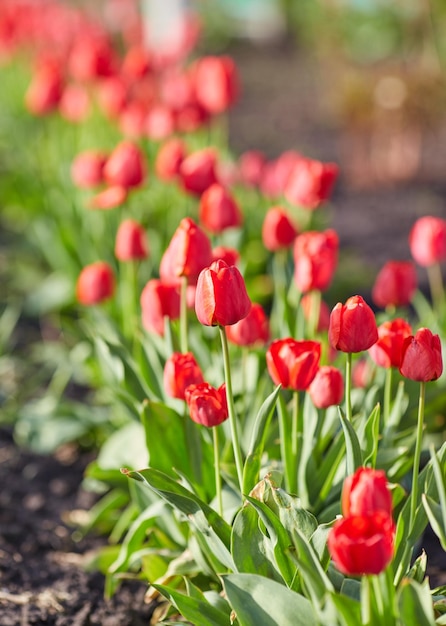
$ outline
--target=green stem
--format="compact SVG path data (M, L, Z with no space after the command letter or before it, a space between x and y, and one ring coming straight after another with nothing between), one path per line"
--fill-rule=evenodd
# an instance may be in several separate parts
M186 276L182 276L181 281L180 304L180 340L181 352L184 354L188 352L188 337L187 314L187 291L188 281Z
M292 463L292 451L288 423L288 416L285 401L282 393L280 391L278 405L278 419L279 431L280 447L283 470L285 489L290 494L293 482Z
M351 422L352 420L351 390L352 370L352 353L347 353L346 366L345 394L345 398L346 416L347 420Z
M292 463L292 480L290 488L292 493L296 493L297 487L296 483L297 477L297 469L299 466L299 434L300 436L299 427L299 394L296 390L293 392L292 407L292 416L291 439Z
M444 302L445 294L441 269L439 262L427 267L427 272L431 296L433 307L438 316L439 315Z
M392 385L393 371L393 367L388 367L386 373L384 392L383 417L383 421L384 427L388 422L390 411L390 402Z
M137 267L136 263L131 261L121 263L121 270L122 274L121 285L121 298L122 326L125 336L130 342L132 346L136 332L136 321L137 317L136 310L137 278Z
M307 335L310 339L315 337L317 335L317 331L320 314L321 300L321 293L318 289L311 292L311 301L310 313L308 321L308 331Z
M202 485L203 476L202 475L202 446L201 435L199 431L199 428L196 423L192 421L185 406L185 435L187 447L191 461L191 465L192 475L196 485L198 486Z
M235 413L232 386L230 367L229 350L225 327L219 326L223 354L226 390L228 409L232 440L233 449L236 467L240 490L243 496L243 462L239 439L236 417Z
M414 525L418 499L418 478L420 461L423 435L424 416L425 394L426 383L421 380L420 387L417 424L416 439L413 468L412 487L410 509L409 535L412 533Z
M370 626L372 623L372 619L371 596L372 596L371 589L371 585L370 576L364 575L361 582L361 594L360 598L361 602L361 620L362 626Z
M216 495L218 511L219 515L223 517L222 490L220 468L220 455L219 448L218 425L212 428L213 434L214 460L215 479Z

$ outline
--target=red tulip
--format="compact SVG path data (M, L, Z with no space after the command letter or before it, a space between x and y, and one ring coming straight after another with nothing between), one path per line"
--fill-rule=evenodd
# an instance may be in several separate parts
M226 331L228 340L234 344L241 346L246 346L263 345L269 341L270 333L269 320L260 304L253 303L247 316L233 325L228 326Z
M180 177L183 186L185 190L195 194L200 195L208 188L217 181L216 170L216 154L214 149L210 148L205 148L188 155L182 162L179 169Z
M218 183L214 183L204 191L200 199L199 212L199 220L203 227L213 234L218 234L229 228L241 226L242 220L242 216L238 205L233 197L223 186Z
M212 262L222 260L229 266L236 265L240 258L240 254L238 250L225 246L217 246L212 249Z
M164 382L164 388L168 396L180 399L185 401L185 393L188 386L200 384L204 382L203 374L192 353L173 353L165 363L163 378Z
M132 80L140 79L147 75L151 68L150 52L144 47L136 45L132 45L126 52L122 62L121 72L123 76Z
M198 278L195 302L195 309L198 320L204 325L211 326L219 325L226 326L234 324L247 316L251 308L251 304L242 275L235 266L228 266L224 261L220 260L213 263L207 268L202 270Z
M128 193L126 188L118 185L115 185L103 190L90 199L89 206L92 209L101 209L106 210L114 208L121 205L126 201Z
M426 267L442 261L446 259L446 220L437 217L429 216L425 216L418 219L413 226L409 235L409 244L412 256L417 263L421 266Z
M62 79L59 69L49 64L45 64L36 71L26 92L25 97L25 103L28 110L35 115L45 115L56 109L59 103L62 93Z
M78 123L86 119L86 118L90 112L90 101L88 93L83 86L75 84L69 84L63 91L59 104L59 112L61 116L69 122Z
M412 335L412 330L410 324L401 318L397 318L391 321L387 321L378 326L378 341L369 349L369 353L372 359L378 366L386 368L393 367L399 368L401 363L403 343L406 338Z
M265 248L273 252L281 249L290 247L298 234L297 230L291 219L284 208L279 206L274 206L269 209L265 216L262 228L262 238Z
M339 520L335 523L328 536L328 549L336 566L343 574L355 576L377 574L383 571L392 560L394 552L394 542L395 528L392 518L381 510L370 515L364 516L353 515Z
M191 71L191 74L196 98L198 102L205 110L211 114L218 114L223 112L229 108L237 98L239 90L237 71L234 61L228 56L209 56L200 58L196 61Z
M180 286L178 281L162 281L158 279L150 279L142 291L140 300L142 312L142 322L145 329L150 332L163 336L164 332L165 318L172 320L178 319L180 315Z
M77 155L74 160L71 167L71 177L75 185L81 188L91 188L103 183L103 169L107 158L105 154L98 150L88 150Z
M111 76L114 72L116 67L116 60L114 52L110 43L103 37L99 37L88 35L77 39L71 51L68 62L71 75L76 79L80 81L87 81L101 77Z
M329 287L336 269L338 260L339 240L337 234L332 228L322 232L316 231L307 231L297 236L294 243L293 253L295 266L294 273L294 279L299 290L304 293L313 290L318 290L323 291Z
M340 370L332 366L327 365L319 368L315 376L308 389L311 398L313 403L316 407L321 409L339 405L342 401L344 394L344 381L343 376Z
M252 187L259 187L266 162L266 158L262 152L254 150L250 150L243 153L240 157L238 162L239 176L243 184Z
M208 428L217 426L223 422L228 418L228 411L226 395L226 387L224 383L217 389L205 382L198 384L194 384L185 389L185 399L188 405L191 419L195 422Z
M113 270L109 264L103 261L98 261L83 268L77 280L76 287L76 296L78 301L84 305L93 305L109 299L113 296L115 289L115 279Z
M262 174L262 178L260 182L260 187L263 194L270 198L277 198L283 195L286 184L293 169L303 158L301 154L293 150L287 150L276 159L265 164Z
M128 219L121 222L117 232L115 244L115 257L121 261L129 261L147 258L148 254L148 247L146 231L138 222L132 219Z
M106 116L112 119L116 119L120 114L126 105L128 98L128 86L122 77L114 76L103 79L96 86L97 96L99 106Z
M173 236L161 260L160 267L160 275L162 279L171 279L186 276L189 282L195 282L200 272L212 262L212 250L210 240L198 225L190 218L183 218Z
M400 373L405 377L409 379L421 382L433 381L439 378L443 372L442 351L439 335L434 335L428 328L422 328L418 330L414 336L410 336L405 339L402 348L402 352L400 368Z
M155 165L155 170L157 175L161 180L168 181L173 180L179 176L180 168L181 164L185 157L186 151L186 147L183 141L177 138L173 138L166 141L160 148L157 154Z
M129 141L121 141L115 148L109 157L104 167L104 177L108 184L114 186L118 185L127 189L138 186L143 182L145 175L144 157L138 146Z
M330 316L330 322L328 334L330 343L332 347L343 352L352 353L360 352L369 349L378 339L378 332L374 313L361 296L353 296L347 299L345 304L338 303L333 309Z
M290 338L273 341L267 351L266 356L267 369L274 383L277 385L281 384L284 388L288 388L296 390L306 390L313 380L319 367L321 351L321 343L314 341L300 341Z
M153 106L149 109L145 118L145 135L150 139L154 141L159 141L164 140L173 134L175 127L175 122L173 114L166 106L158 104Z
M284 192L285 197L290 203L304 207L311 210L315 209L328 199L331 193L338 174L338 166L333 163L323 163L317 160L305 159L300 159L296 164L290 174Z
M375 305L382 308L389 306L399 307L408 305L411 301L417 286L417 276L415 267L411 261L388 261L382 268L376 277L372 292L372 299Z
M386 475L384 471L365 467L359 467L354 474L347 477L344 482L342 494L342 512L344 517L353 516L365 516L372 515L377 512L382 512L389 516L392 516L392 497L389 489Z

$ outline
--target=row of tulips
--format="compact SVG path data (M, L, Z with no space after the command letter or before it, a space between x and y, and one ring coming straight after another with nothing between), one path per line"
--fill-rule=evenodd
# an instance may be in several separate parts
M119 37L130 49L120 58L106 32L81 14L46 1L44 13L23 0L17 13L7 1L0 10L2 51L7 51L13 71L19 66L15 50L33 46L45 59L25 96L26 107L48 131L44 197L50 236L33 239L53 271L61 266L45 245L64 250L73 299L62 303L79 317L74 329L79 347L88 344L80 379L97 391L88 410L107 410L106 438L86 476L106 493L95 507L84 530L106 526L111 542L94 563L106 573L106 591L110 596L123 577L136 575L148 581L147 599L158 605L157 623L168 623L179 615L195 625L314 624L443 624L446 589L431 589L426 575L427 557L418 546L428 522L446 549L446 446L426 449L424 437L426 413L444 416L442 340L446 333L446 312L440 265L446 258L446 220L430 215L418 219L408 237L413 260L390 260L377 275L371 295L378 314L357 294L330 307L321 295L335 289L340 251L338 233L318 226L338 175L338 167L289 151L272 161L253 150L234 161L221 146L207 144L213 128L198 128L232 104L237 94L235 65L228 58L208 57L188 64L191 40L179 42L174 58L145 55L136 11ZM59 81L75 79L91 99L105 88L116 109L96 112L93 125L84 116L65 116L60 83L41 85L48 72ZM107 151L96 146L76 152L82 127L92 142L99 130L107 137ZM417 291L417 265L428 270L432 296L430 303ZM86 264L66 233L66 227L96 260ZM74 209L61 216L58 202L66 194ZM174 123L166 123L167 100Z

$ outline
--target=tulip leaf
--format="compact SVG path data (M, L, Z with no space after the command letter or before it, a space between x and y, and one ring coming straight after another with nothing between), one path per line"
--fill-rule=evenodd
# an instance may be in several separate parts
M152 586L168 599L184 618L193 624L205 624L211 626L228 626L230 617L230 608L225 612L209 603L204 594L200 593L198 588L194 587L194 593L192 597L167 586L154 583Z
M277 582L255 574L231 574L222 576L224 589L229 602L236 614L239 626L317 626L318 622L312 606L308 599Z
M299 567L304 573L302 577L305 582L305 587L311 598L313 605L318 606L323 606L326 593L334 590L331 582L323 569L319 560L313 548L308 540L300 530L296 528L292 534L293 542L296 548Z
M360 603L351 596L337 593L330 593L330 600L335 606L338 621L335 623L340 623L344 626L357 626L362 623Z
M402 582L397 596L398 600L399 615L401 622L406 626L435 626L435 621L432 600L427 580L424 584L420 584L409 578L405 578Z
M362 453L357 435L353 426L343 414L339 407L339 414L344 433L346 446L346 452L347 474L348 475L354 474L355 470L363 464Z
M236 517L233 524L232 533L231 550L237 571L245 573L255 573L273 579L280 580L280 576L274 565L274 556L271 549L269 539L260 531L258 514L253 506L248 505L241 508Z
M437 535L444 550L446 550L446 520L443 515L441 506L431 498L425 494L422 494L422 503L433 531Z
M263 453L268 426L271 420L281 386L279 384L275 389L266 399L261 406L256 419L252 433L248 452L243 469L243 493L248 494L258 481L261 462L261 458Z
M137 471L120 470L129 477L144 483L174 507L181 511L185 516L194 516L200 509L204 514L209 524L226 546L230 545L231 528L213 509L194 494L185 488L169 476L158 470L153 468L149 468Z
M366 421L364 433L364 465L375 469L378 450L380 421L380 406L377 404Z

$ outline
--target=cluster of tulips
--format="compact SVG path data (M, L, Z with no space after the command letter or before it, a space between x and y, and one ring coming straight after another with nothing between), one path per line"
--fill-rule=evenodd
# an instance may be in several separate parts
M322 294L333 296L340 249L338 233L332 228L318 226L339 175L338 165L315 160L290 149L274 160L253 149L234 159L223 145L208 143L227 109L235 102L240 88L235 65L228 56L192 57L199 30L196 21L188 18L182 38L160 55L145 44L137 2L108 2L108 27L74 8L51 1L5 0L0 8L0 49L6 72L34 55L34 63L24 101L27 114L50 131L55 120L59 137L48 136L50 168L44 183L60 186L74 208L63 216L52 204L50 189L43 189L55 226L51 233L53 245L66 225L85 244L86 256L74 252L69 277L80 343L91 343L82 374L109 410L114 429L86 474L108 492L92 512L89 528L102 521L110 531L112 547L98 563L106 575L106 591L111 594L123 576L139 575L150 583L147 597L161 604L160 621L180 613L190 624L365 625L445 624L446 589L431 590L426 576L426 555L418 549L428 522L446 549L446 446L424 446L425 423L430 401L437 416L445 416L442 349L446 328L446 306L440 266L446 259L446 220L435 216L419 217L408 236L412 260L390 260L379 270L371 290L373 309L360 294L330 306ZM427 269L431 298L418 291L417 271ZM74 136L76 141L62 148L61 135ZM69 175L60 177L60 159Z

